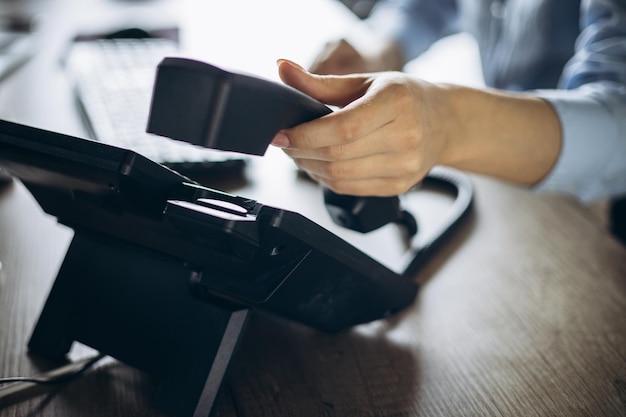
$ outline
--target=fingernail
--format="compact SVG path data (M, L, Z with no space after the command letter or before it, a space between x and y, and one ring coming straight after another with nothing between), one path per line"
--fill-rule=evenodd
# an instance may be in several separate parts
M296 63L290 60L281 58L276 61L277 66L280 66L283 62L291 66L299 69L303 71L307 71L303 67Z
M276 134L271 143L274 146L282 148L287 148L290 146L290 142L288 137L287 137L284 133L280 132Z

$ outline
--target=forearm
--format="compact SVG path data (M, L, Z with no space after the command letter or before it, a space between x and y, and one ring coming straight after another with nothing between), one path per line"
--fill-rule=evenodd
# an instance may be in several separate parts
M451 114L441 119L446 125L446 146L441 156L441 164L472 172L493 176L505 180L525 185L535 184L545 177L557 161L561 147L561 129L558 117L550 104L542 99L529 95L508 93L491 90L481 90L459 86L441 86L447 109Z

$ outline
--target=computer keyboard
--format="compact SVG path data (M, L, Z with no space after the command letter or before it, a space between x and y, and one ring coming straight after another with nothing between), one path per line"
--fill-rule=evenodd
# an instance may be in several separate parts
M66 67L73 80L78 100L81 105L88 127L95 140L132 150L184 174L200 170L204 175L209 171L224 172L241 170L248 159L246 155L209 149L151 134L145 132L148 118L153 85L157 64L166 56L177 55L177 45L175 41L161 38L121 38L117 39L94 39L74 42L66 58Z

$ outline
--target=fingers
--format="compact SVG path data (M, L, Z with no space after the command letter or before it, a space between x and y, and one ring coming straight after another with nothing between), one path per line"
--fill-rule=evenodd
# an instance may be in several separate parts
M312 74L308 72L302 67L291 61L282 59L277 61L279 75L282 81L286 84L301 91L306 94L324 103L342 107L360 97L367 91L370 81L370 77L362 75L338 76L324 76Z
M322 148L335 146L340 148L329 151L333 152L341 152L341 148L350 147L350 143L359 141L393 120L397 113L390 101L395 93L387 90L376 91L376 88L371 88L372 80L369 75L340 76L320 76L311 74L289 61L281 60L279 64L280 77L289 85L324 102L332 104L345 104L344 108L321 118L280 132L273 140L273 145L290 149L317 150L309 157L325 159L323 155L330 150ZM353 147L353 151L359 151L360 147ZM367 92L367 96L362 95Z
M285 148L284 151L295 161L298 166L314 178L335 191L343 194L370 195L395 195L405 192L425 176L423 156L429 154L420 147L421 142L414 139L419 135L402 124L395 126L395 121L390 123L366 136L344 144L306 149L300 148Z
M343 108L320 118L279 132L273 140L273 145L281 147L305 171L313 178L341 194L372 196L385 196L403 194L422 179L430 168L435 165L445 144L445 130L439 133L441 125L432 122L433 105L440 102L438 89L419 80L394 72L345 76L323 76L311 74L295 64L284 60L279 62L280 77L287 84L324 102L344 106Z
M407 159L403 160L396 154L391 153L387 154L379 154L369 155L365 157L339 161L321 161L309 159L302 159L294 158L297 165L308 173L316 176L328 182L340 182L350 180L365 180L375 178L391 178L408 175L413 171L413 168Z
M317 141L315 146L306 148L293 146L285 146L283 150L293 159L309 159L321 161L336 161L360 158L376 153L384 153L396 150L398 140L390 140L376 132L359 138L358 140L346 141L341 142L340 134L333 132L337 139L333 137L329 141L342 143L333 143L322 147Z
M419 179L409 181L405 179L400 181L396 178L376 178L360 180L332 181L314 174L309 174L313 179L339 194L358 196L373 196L382 197L402 195L414 187L425 174Z
M369 144L373 144L372 140L358 145L354 143L363 139L383 125L388 123L388 119L367 108L351 111L341 110L307 123L302 124L290 129L283 130L272 143L291 150L310 151L305 154L317 159L338 158L343 151L352 150L356 151ZM331 146L336 149L323 149ZM282 142L277 139L282 138Z
M415 139L421 135L402 125L394 128L393 122L381 129L359 140L340 145L308 149L289 148L283 149L295 162L303 170L320 183L341 194L380 196L396 195L404 193L421 180L432 165L430 151L424 148L424 142Z

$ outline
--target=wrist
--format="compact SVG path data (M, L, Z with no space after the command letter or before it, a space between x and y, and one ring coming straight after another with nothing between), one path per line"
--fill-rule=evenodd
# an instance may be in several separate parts
M463 166L473 159L472 153L474 149L468 142L466 134L471 124L472 114L471 106L467 105L472 101L467 96L467 92L460 86L448 84L436 84L435 87L439 98L436 100L439 104L438 120L440 127L439 137L441 138L442 145L439 157L438 164L453 167L458 167Z
M560 123L552 107L543 100L530 94L511 93L495 90L481 89L452 85L439 85L447 113L443 122L445 133L445 144L440 159L440 164L528 185L538 182L551 170L560 153L561 141Z

